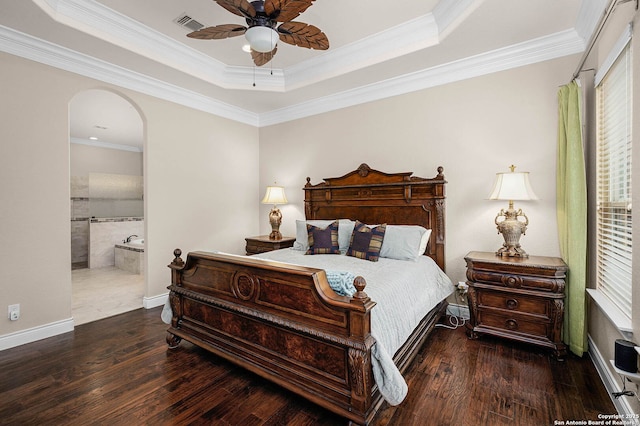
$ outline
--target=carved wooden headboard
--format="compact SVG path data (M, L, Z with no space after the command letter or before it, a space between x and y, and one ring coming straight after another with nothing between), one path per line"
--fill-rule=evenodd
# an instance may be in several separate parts
M415 177L409 172L388 174L372 169L367 164L361 164L357 169L341 177L327 178L321 183L312 185L308 176L305 188L305 215L308 220L319 219L335 219L346 218L370 224L420 225L432 231L426 254L433 258L440 267L445 271L445 180L442 167L438 167L438 174L434 179Z

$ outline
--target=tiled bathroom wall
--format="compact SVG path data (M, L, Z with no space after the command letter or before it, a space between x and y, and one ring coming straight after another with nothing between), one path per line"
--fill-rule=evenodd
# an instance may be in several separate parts
M133 234L143 236L144 228L143 213L143 176L136 176L94 173L85 176L71 176L70 180L71 244L71 252L72 264L74 268L89 267L95 268L114 265L114 244Z
M71 253L72 265L77 268L82 267L87 267L88 263L89 223L89 183L88 176L71 176L70 183L70 189L71 203L70 207L71 217Z

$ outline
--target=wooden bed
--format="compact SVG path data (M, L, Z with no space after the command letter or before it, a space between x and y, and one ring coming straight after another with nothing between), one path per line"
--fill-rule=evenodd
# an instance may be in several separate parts
M373 380L371 361L371 347L375 342L371 334L370 314L376 303L366 295L366 282L359 276L354 283L358 291L351 297L339 296L330 288L323 270L246 257L200 252L189 253L185 263L181 258L181 251L176 249L171 263L172 277L169 299L173 315L166 339L172 349L185 339L241 366L316 403L356 424L367 425L384 402ZM373 224L378 223L420 225L432 230L426 255L431 256L444 271L445 235L445 180L440 166L436 177L429 179L415 177L410 173L383 173L363 164L358 169L341 177L325 179L322 183L311 185L309 177L305 186L305 215L308 220L347 218ZM395 354L393 358L400 371L404 373L447 306L443 300L422 321L407 341Z

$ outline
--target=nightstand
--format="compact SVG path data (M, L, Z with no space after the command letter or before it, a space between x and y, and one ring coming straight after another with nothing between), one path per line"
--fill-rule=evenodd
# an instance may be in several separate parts
M250 237L246 238L246 254L250 255L262 253L280 249L292 247L296 239L295 237L283 237L279 240L271 240L267 234L263 236Z
M491 252L470 252L465 258L467 266L468 299L470 314L470 322L468 326L468 334L470 338L479 338L483 333L552 349L556 358L561 361L567 353L565 344L561 341L564 307L564 292L567 267L561 258L532 256L528 258L498 256Z

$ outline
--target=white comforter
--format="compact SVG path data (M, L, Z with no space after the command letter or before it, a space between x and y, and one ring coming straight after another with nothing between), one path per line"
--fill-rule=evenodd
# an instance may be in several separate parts
M377 342L372 351L374 377L382 395L389 404L396 405L402 402L406 396L408 386L393 362L392 356L408 338L419 322L430 310L454 291L454 287L451 281L432 259L421 255L417 261L397 260L381 258L376 263L343 255L306 255L300 250L284 249L253 256L294 264L328 270L349 272L364 277L367 283L365 291L371 299L378 304L372 309L371 320L372 335Z

